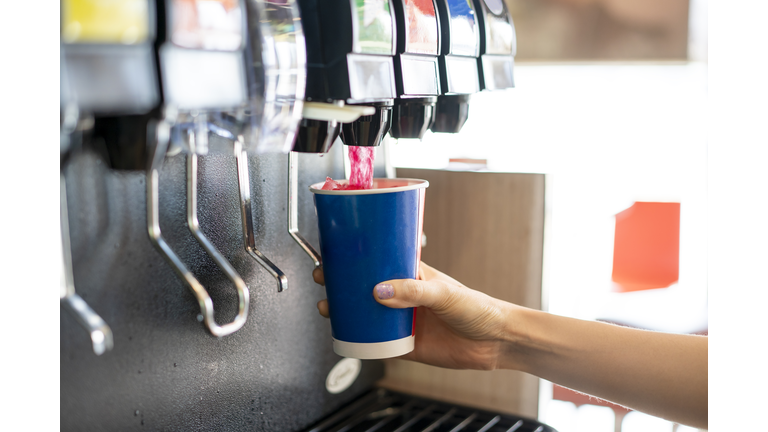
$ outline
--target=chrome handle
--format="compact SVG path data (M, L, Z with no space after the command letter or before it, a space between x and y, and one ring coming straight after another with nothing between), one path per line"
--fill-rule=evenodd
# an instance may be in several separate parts
M159 172L163 163L170 139L171 124L175 115L166 113L163 119L156 126L155 146L150 167L147 173L147 207L148 231L151 242L166 260L177 275L188 287L198 301L203 321L212 335L219 337L226 336L240 329L246 322L249 302L249 293L245 284L230 265L218 252L199 230L196 213L196 154L193 163L188 160L187 179L187 207L189 227L193 234L237 288L239 300L239 309L238 314L232 322L220 326L215 322L213 301L207 291L187 268L162 237L159 222Z
M282 292L288 285L287 276L263 254L256 248L253 224L251 202L248 160L246 151L243 149L244 139L242 135L236 138L234 151L237 159L238 183L240 194L241 214L243 229L244 244L246 252L276 279L278 292Z
M316 268L321 266L322 260L320 255L300 234L298 228L298 203L297 199L298 191L298 156L296 152L289 152L289 178L288 211L288 232L299 245L309 256L313 261Z
M62 290L60 296L60 304L64 309L69 311L83 328L89 332L91 338L93 350L96 355L100 355L113 348L113 337L111 329L106 323L75 291L71 255L65 178L62 172L60 176L60 203L62 259L63 265Z
M238 292L239 306L238 314L232 322L221 326L221 331L224 335L233 333L238 330L244 325L247 318L249 303L249 292L245 283L234 268L206 237L200 229L197 214L197 153L191 153L187 158L187 224L190 231L198 242L213 259L219 268L224 272L227 277L235 286Z

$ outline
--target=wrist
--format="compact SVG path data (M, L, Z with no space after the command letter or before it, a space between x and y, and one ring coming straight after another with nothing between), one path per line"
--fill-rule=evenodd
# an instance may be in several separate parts
M502 320L499 338L500 343L497 362L497 369L505 369L516 370L530 373L534 355L540 345L535 327L538 315L543 312L504 302L503 309L504 320Z

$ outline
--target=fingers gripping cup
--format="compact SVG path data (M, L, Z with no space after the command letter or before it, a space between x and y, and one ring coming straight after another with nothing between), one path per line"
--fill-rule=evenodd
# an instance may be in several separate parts
M319 228L320 244L333 339L334 351L341 356L362 359L374 359L396 357L412 351L414 347L414 309L391 309L378 303L373 296L374 287L381 282L394 279L413 279L417 277L420 260L425 191L429 184L426 180L404 179L374 179L373 188L362 190L322 190L323 182L312 185Z

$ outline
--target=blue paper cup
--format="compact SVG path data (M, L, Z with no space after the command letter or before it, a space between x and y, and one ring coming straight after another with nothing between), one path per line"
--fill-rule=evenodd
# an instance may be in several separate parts
M400 356L414 349L414 308L392 309L377 303L373 296L374 285L387 280L417 278L420 260L425 192L428 185L428 181L413 179L374 179L373 189L353 191L335 190L322 190L323 182L312 185L319 228L320 244L333 339L334 351L341 356L362 359L376 359Z

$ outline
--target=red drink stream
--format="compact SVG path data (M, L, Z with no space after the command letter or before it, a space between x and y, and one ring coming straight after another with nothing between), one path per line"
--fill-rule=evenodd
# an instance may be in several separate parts
M351 168L351 173L348 186L341 184L327 177L325 183L321 189L326 190L360 190L373 188L373 169L375 153L375 147L371 146L348 146L349 156Z

